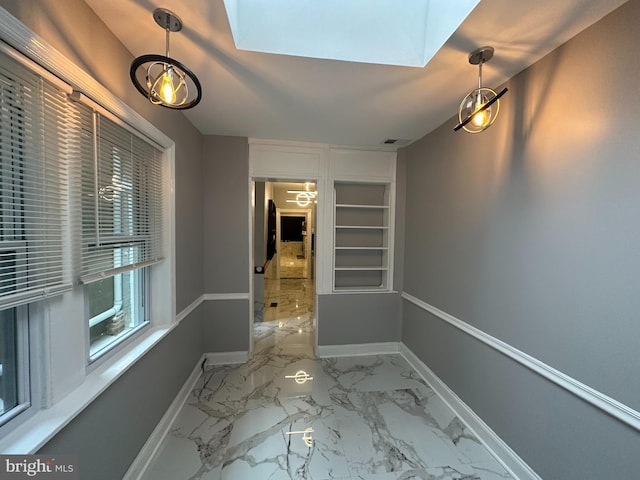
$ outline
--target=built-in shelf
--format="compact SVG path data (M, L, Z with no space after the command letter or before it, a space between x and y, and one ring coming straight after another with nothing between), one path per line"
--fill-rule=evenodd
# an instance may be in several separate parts
M389 263L390 196L391 184L385 183L348 182L334 182L334 242L333 287L334 291L383 291L388 289L390 272Z

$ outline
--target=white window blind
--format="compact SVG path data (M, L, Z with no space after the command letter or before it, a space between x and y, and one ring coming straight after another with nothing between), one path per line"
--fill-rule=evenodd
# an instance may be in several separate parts
M69 250L63 247L69 243L69 227L67 214L69 206L68 187L68 160L73 149L72 130L66 93L43 79L4 54L0 54L0 309L24 304L69 289L71 284Z
M86 283L158 262L162 259L162 152L127 129L99 113L93 113L91 117L83 120L85 132L90 128L94 131L94 155L83 155L81 173L82 211L82 236L81 281Z

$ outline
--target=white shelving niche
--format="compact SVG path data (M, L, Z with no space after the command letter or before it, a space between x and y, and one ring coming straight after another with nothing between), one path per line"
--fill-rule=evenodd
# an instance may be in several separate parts
M333 290L337 292L346 291L388 291L391 287L392 243L392 183L382 183L346 181L334 181L334 239Z

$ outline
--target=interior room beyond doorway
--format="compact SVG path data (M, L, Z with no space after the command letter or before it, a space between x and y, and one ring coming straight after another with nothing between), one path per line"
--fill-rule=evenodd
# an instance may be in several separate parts
M316 183L302 182L266 182L255 181L256 209L254 220L254 264L260 266L260 259L264 257L264 275L254 275L254 353L271 348L308 351L309 356L313 355L315 340L315 244L316 222ZM264 219L260 216L264 210Z

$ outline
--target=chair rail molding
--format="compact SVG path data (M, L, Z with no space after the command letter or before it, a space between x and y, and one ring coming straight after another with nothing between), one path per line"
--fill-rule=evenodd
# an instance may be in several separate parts
M443 311L403 291L401 298L415 305L491 347L580 398L635 429L640 431L640 412L629 407L558 370L530 355Z

